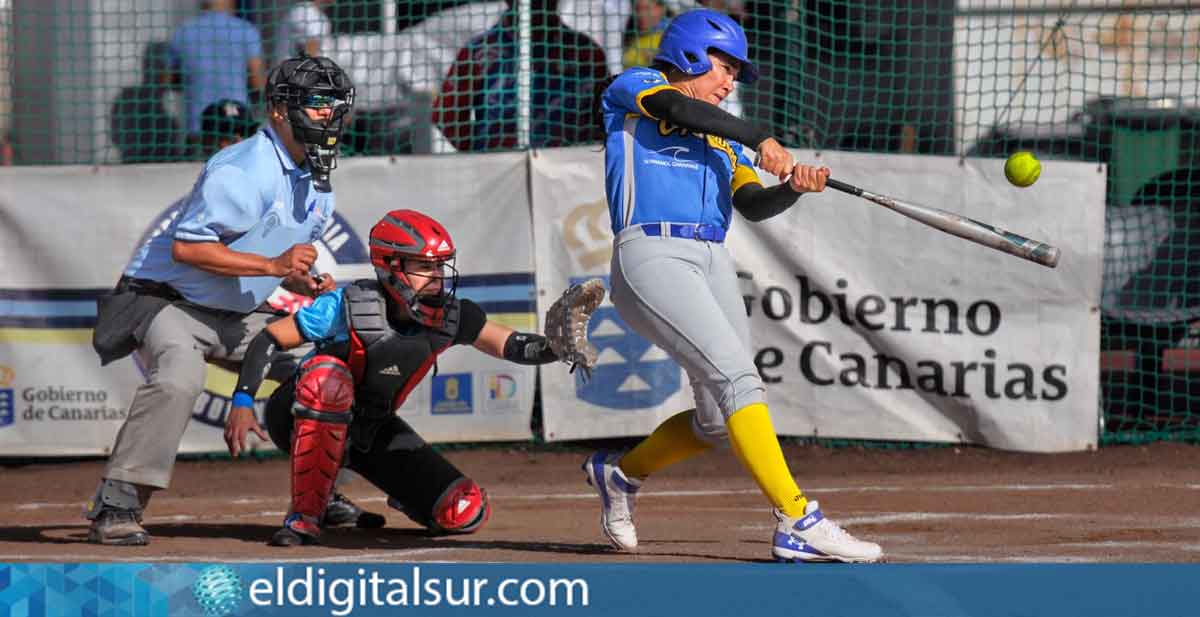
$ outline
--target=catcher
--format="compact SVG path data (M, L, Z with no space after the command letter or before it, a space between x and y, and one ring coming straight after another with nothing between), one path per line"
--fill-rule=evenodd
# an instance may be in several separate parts
M385 492L389 505L436 533L470 533L479 529L491 515L486 492L430 446L393 412L436 363L438 355L454 344L472 345L481 351L520 364L537 365L562 360L589 371L596 361L596 351L585 338L587 320L603 298L604 290L598 279L571 288L547 312L549 337L515 331L487 319L483 310L471 300L456 298L455 246L446 229L433 218L412 210L392 210L369 232L370 256L378 280L361 280L318 297L313 304L269 325L248 346L226 425L225 439L233 457L245 449L248 432L267 439L252 410L253 399L276 352L312 342L316 349L302 361L300 369L270 397L265 414L267 430L276 447L291 453L291 506L281 529L275 533L269 544L287 546L317 542L338 470L344 464Z

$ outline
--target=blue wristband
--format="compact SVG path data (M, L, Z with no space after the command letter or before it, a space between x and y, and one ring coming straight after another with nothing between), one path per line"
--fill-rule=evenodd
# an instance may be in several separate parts
M234 394L232 398L232 407L248 407L253 408L254 398L250 395L244 392L239 391Z

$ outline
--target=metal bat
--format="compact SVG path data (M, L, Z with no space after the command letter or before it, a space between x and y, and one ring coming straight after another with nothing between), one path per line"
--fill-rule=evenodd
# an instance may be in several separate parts
M1057 247L1030 239L1000 228L940 209L914 204L883 195L872 193L847 183L830 178L825 182L828 187L859 197L880 205L939 230L997 250L1002 251L1054 269L1059 261L1060 251Z

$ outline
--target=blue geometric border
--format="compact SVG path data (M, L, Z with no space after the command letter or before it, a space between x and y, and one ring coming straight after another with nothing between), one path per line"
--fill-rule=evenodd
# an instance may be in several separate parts
M210 564L0 563L0 617L215 617L293 615L512 615L744 617L748 616L968 616L1141 617L1197 615L1200 564L1030 564L914 565L652 564L320 564L286 563ZM464 589L484 590L464 604ZM553 581L566 581L575 586L553 588ZM517 581L500 593L506 580ZM538 600L517 605L510 600Z

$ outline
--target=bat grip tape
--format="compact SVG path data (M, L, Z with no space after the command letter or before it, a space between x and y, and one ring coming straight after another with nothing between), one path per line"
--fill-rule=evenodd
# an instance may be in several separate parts
M861 196L863 190L853 185L830 178L826 179L826 186L855 196Z

